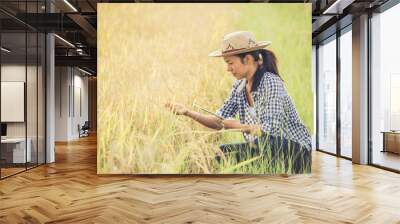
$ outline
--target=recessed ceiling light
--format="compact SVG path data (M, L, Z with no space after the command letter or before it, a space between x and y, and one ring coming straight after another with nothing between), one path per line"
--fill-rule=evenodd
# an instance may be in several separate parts
M93 74L89 72L78 67L78 71L79 70L84 73L90 75L90 76L93 75Z
M56 34L53 35L68 45L74 48L75 48L75 45L74 45L70 42L60 36Z
M69 0L64 0L64 1L74 12L78 12L78 10L69 2L67 1Z
M4 47L1 47L1 51L3 51L7 53L10 53L12 51Z
M322 14L326 15L327 14L342 14L344 9L354 2L356 0L337 0L327 8Z

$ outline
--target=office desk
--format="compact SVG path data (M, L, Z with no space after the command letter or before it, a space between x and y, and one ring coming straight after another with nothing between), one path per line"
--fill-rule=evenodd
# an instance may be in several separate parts
M383 133L383 151L381 152L390 152L398 154L400 154L400 132L398 131L394 132L390 131L385 131L387 132L380 132Z
M27 146L26 155L25 152L25 138L7 138L5 139L1 139L1 141L2 149L1 147L2 153L1 151L2 159L6 159L6 163L20 163L31 162L31 148L32 142L30 138L27 138ZM24 160L27 159L27 161Z

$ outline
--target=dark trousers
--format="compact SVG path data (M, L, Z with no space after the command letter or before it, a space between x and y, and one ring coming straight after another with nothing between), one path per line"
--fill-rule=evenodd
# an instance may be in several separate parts
M309 173L311 172L311 152L296 142L291 141L281 137L263 135L257 139L254 143L246 142L242 143L226 144L220 145L220 148L224 155L236 159L237 163L257 157L261 157L258 159L268 160L262 164L268 164L266 170L275 173L275 170L280 170L276 172L282 172L290 174ZM220 156L215 157L219 163L221 160ZM280 167L280 169L275 169L276 167Z

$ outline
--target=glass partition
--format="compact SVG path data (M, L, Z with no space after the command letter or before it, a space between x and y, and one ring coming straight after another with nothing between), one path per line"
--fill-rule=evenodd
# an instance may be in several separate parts
M397 29L400 18L400 3L384 12L373 16L371 20L372 48L372 53L371 57L372 61L371 86L371 111L372 163L376 165L400 171L400 105L399 101L400 89L400 64L398 60L398 54L400 51L400 42L399 44L400 34Z
M26 141L27 126L26 125L26 81L27 69L26 62L27 58L26 37L26 32L4 33L1 34L1 47L2 45L1 56L1 120L2 127L1 152L1 156L2 166L1 175L4 177L26 170L26 162L31 162L31 152L29 147L30 143Z
M1 131L2 135L0 147L0 177L1 179L37 166L37 165L45 163L45 61L46 57L45 46L46 42L44 34L32 27L18 20L7 14L0 12L0 20L7 20L7 24L0 21L0 35L1 55L0 59L1 103L0 109L1 113ZM25 12L32 13L44 13L43 9L44 1L31 1L5 2L1 1L0 6L15 8L17 15ZM18 7L14 7L17 3Z
M32 167L37 165L38 161L38 143L37 139L38 129L38 100L37 102L38 94L38 87L37 89L38 81L38 47L37 49L38 41L38 36L36 32L28 32L27 35L27 73L27 97L26 101L27 105L26 109L27 111L27 135L28 149L30 148L31 153L30 154L31 157L29 162L27 164L28 168Z
M318 108L319 106L318 115L318 149L327 152L336 154L336 37L335 35L319 45L318 50Z
M38 33L38 61L37 70L38 68L37 82L38 98L37 96L38 103L37 108L38 108L37 112L38 114L37 121L38 136L37 134L38 153L37 160L39 165L45 163L46 158L45 143L45 95L46 91L45 90L46 86L45 81L46 81L45 76L45 63L46 57L45 46L46 42L44 33Z
M341 129L340 134L341 144L340 151L342 156L350 158L352 157L352 36L351 25L342 31L340 38L340 120L341 124L340 125Z

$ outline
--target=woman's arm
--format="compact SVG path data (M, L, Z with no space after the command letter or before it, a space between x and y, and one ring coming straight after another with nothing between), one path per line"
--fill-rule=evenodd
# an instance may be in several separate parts
M164 105L174 113L178 115L184 115L191 118L196 121L205 126L209 128L215 129L219 130L223 128L222 120L215 116L210 115L206 115L187 109L184 105L177 103L171 103L169 102Z
M221 119L215 116L211 115L205 115L191 110L187 110L186 113L182 114L184 115L191 118L196 121L205 126L209 128L219 130L223 128L222 121Z
M219 130L223 128L228 129L237 129L250 134L255 135L260 133L261 129L260 125L253 125L241 124L239 121L231 119L226 119L222 120L216 116L210 115L206 115L187 109L184 105L176 103L172 103L168 102L165 106L171 110L174 113L178 115L184 115L191 118L196 121L205 126L209 128Z
M225 129L239 129L243 132L254 135L259 135L261 132L261 126L259 125L254 125L242 124L238 121L237 120L227 119L228 120L223 120L222 123Z

